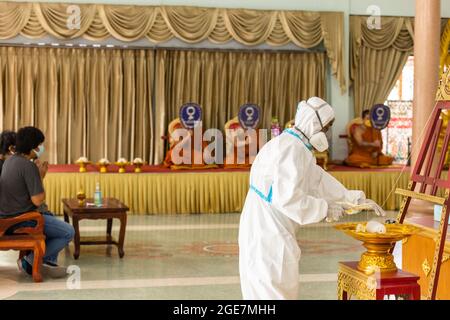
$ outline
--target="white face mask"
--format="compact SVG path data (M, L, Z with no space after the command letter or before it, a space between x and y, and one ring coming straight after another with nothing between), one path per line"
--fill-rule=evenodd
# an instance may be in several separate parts
M319 132L314 134L308 139L311 146L319 152L323 152L327 150L329 146L328 140L326 134L322 131ZM319 121L323 129L323 125L317 109L319 109L323 106L321 106L318 108L313 108L310 104L306 103L308 107L309 107L314 110Z
M309 142L317 151L322 152L326 151L329 147L328 140L325 133L323 132L319 132L317 133L312 135L310 139L309 138Z
M38 146L38 150L39 149L37 152L34 148L33 150L35 153L37 158L40 158L44 152L45 150L44 145L42 144Z

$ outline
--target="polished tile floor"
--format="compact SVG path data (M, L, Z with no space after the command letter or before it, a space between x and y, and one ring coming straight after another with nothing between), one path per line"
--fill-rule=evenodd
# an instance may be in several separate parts
M119 259L116 247L102 246L82 246L80 258L75 261L72 256L73 249L72 245L60 254L60 263L70 267L71 274L65 279L54 280L48 279L39 284L33 283L30 277L19 272L16 265L17 253L12 251L0 252L0 299L210 299L241 299L238 269L238 249L237 242L239 222L239 214L198 214L190 215L129 216L125 244L125 258ZM358 260L363 248L360 243L333 228L332 224L320 223L302 227L298 231L297 238L302 250L302 257L300 263L300 284L299 299L336 299L337 261ZM81 236L103 235L107 227L104 221L81 221ZM363 214L347 217L343 221L356 220L366 220L374 216ZM394 217L395 212L390 212L387 216ZM118 224L112 230L117 234Z

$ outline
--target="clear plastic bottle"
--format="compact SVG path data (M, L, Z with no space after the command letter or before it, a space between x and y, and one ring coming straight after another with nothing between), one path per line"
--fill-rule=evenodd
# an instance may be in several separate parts
M101 207L102 205L102 194L100 189L100 185L99 182L96 182L96 186L94 194L94 203L96 207Z
M271 129L271 139L272 139L276 137L281 134L281 128L278 122L278 118L274 117L272 118Z

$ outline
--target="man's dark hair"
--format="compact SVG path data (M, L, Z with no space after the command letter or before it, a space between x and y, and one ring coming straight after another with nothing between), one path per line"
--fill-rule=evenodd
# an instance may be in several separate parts
M18 130L16 140L16 152L23 154L30 154L31 150L37 148L40 144L44 142L45 137L41 130L35 127L27 126L29 127L24 127Z
M6 155L9 153L10 149L11 146L15 146L16 144L16 134L14 131L6 130L1 133L0 138L0 154L2 155Z
M364 119L366 115L368 115L370 112L370 110L366 109L362 111L362 118Z

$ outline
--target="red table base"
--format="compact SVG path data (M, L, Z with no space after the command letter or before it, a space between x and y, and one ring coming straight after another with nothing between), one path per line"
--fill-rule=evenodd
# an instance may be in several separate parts
M384 300L385 295L392 295L401 296L410 300L420 300L420 287L418 283L419 276L403 271L399 269L395 272L389 273L378 273L368 275L357 269L357 261L339 262L338 285L338 299L343 300L347 300L354 296L359 299L366 300Z

